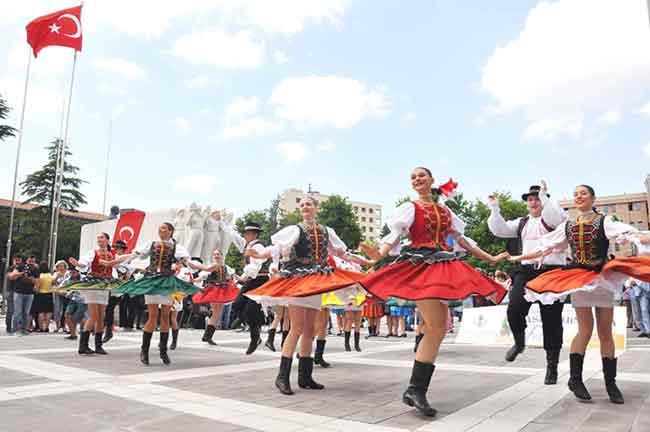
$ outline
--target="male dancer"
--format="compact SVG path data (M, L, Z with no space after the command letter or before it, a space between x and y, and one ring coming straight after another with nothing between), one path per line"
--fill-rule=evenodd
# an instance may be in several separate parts
M269 279L268 264L265 259L260 259L245 257L245 264L241 276L236 275L235 279L243 285L240 294L232 305L232 309L242 322L248 325L250 329L250 343L246 352L247 356L252 354L262 342L260 335L261 327L266 320L260 304L248 298L244 294L266 283ZM249 247L261 254L266 249L259 240L259 236L262 230L259 224L250 222L245 225L243 237L230 224L224 223L224 229L231 237L234 244L242 254ZM219 220L220 216L217 212L214 217Z
M516 251L508 251L512 254L526 254L532 252L538 248L542 236L552 231L567 218L565 212L555 201L551 201L546 182L542 181L541 186L535 185L530 187L529 192L522 195L522 200L527 203L529 215L510 221L505 221L500 212L499 203L493 195L488 198L491 212L488 222L489 229L497 237L517 240ZM531 304L524 297L527 282L547 271L564 266L566 262L566 252L555 252L543 258L542 262L524 261L515 270L512 275L512 285L507 312L509 325L515 342L505 355L506 361L512 362L525 349L525 338L526 320ZM544 345L547 361L547 367L544 384L549 385L556 384L558 375L557 367L563 339L562 312L564 304L559 301L549 305L539 304L543 328Z

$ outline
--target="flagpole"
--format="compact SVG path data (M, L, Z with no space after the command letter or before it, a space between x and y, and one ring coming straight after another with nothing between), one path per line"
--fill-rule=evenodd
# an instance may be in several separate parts
M112 140L112 117L109 121L108 140L106 159L105 175L104 190L102 212L102 214L106 215L107 189L108 185L109 167L110 161L110 156Z
M18 181L18 174L20 157L24 127L24 121L30 76L31 58L32 54L30 49L28 49L28 60L27 64L23 98L23 102L19 127L19 133L17 145L16 154L14 177L12 196L8 237L6 248L6 259L4 271L3 290L3 298L6 302L7 280L12 250L13 230L15 214L17 185Z
M68 102L65 128L60 161L58 185L56 192L56 203L55 216L52 240L52 256L56 259L58 236L58 229L60 212L61 196L65 159L65 153L68 147L68 141L70 121L71 107L77 60L77 52L75 49L74 54Z
M55 257L53 255L53 236L55 220L56 197L59 179L59 172L62 154L63 152L63 143L64 123L66 111L66 103L65 96L62 101L62 106L60 128L59 136L56 142L56 155L55 178L53 183L52 198L50 212L50 226L48 250L48 267L53 268L54 261Z

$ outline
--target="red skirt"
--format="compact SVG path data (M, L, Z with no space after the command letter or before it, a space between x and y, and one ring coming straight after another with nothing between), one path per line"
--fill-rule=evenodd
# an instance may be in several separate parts
M386 301L390 297L414 301L428 299L436 299L449 301L456 300L462 300L472 295L478 295L491 298L497 304L501 302L507 292L502 286L492 279L478 272L464 261L454 260L428 264L424 262L414 264L409 261L396 262L368 275L360 284L374 296Z
M381 318L384 314L384 305L375 301L375 303L367 303L369 302L364 303L362 312L362 316L366 318Z
M577 291L592 291L600 286L612 290L619 288L618 284L621 274L650 283L650 256L638 256L611 260L605 265L600 273L582 268L560 269L547 272L532 280L527 283L527 296L535 300L546 302L560 298Z
M212 303L229 303L234 301L241 291L229 280L226 286L206 286L203 290L192 297L192 302L197 304Z
M317 273L304 276L286 277L280 277L272 279L260 287L246 293L250 297L273 297L277 298L296 297L307 297L334 291L356 284L365 277L365 274L339 269L335 269L329 273Z

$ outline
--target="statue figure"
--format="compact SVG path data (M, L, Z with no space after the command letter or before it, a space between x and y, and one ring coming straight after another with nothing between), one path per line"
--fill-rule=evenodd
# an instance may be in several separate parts
M184 245L192 257L201 255L203 245L205 224L208 214L204 211L196 203L192 203L185 215L185 238ZM209 207L205 210L209 212Z

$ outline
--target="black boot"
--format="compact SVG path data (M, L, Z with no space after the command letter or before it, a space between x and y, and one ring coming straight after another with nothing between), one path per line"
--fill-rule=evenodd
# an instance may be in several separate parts
M316 343L316 348L314 356L314 363L324 368L329 368L331 364L324 360L323 355L325 350L326 340L317 340Z
M611 359L602 357L602 361L604 378L607 392L609 396L611 402L615 404L624 404L624 400L623 396L621 392L617 386L615 381L617 369L617 359L615 358Z
M368 339L375 336L376 335L375 330L375 326L369 326L368 329L368 336L367 334L366 339Z
M160 332L160 357L163 362L166 365L170 365L171 361L167 353L167 347L169 335L169 332Z
M290 382L289 378L290 374L292 361L292 357L286 357L282 356L281 359L280 369L278 375L276 379L275 384L282 394L287 395L293 395L294 393L290 386Z
M102 346L103 342L103 332L99 332L95 333L95 353L98 354L106 355L107 353L103 348Z
M145 365L149 365L149 351L152 337L153 333L149 332L143 331L142 343L140 357L140 361Z
M282 333L281 348L282 348L284 344L287 337L288 337L289 331L284 331L283 329Z
M269 329L268 331L267 340L265 344L265 346L269 349L274 352L276 351L274 344L274 340L276 332L276 329Z
M260 337L260 327L256 326L251 326L250 329L250 339L251 339L247 350L246 353L248 355L252 354L262 342L261 338Z
M518 355L524 351L525 347L525 332L519 333L513 333L515 344L510 348L506 354L505 359L506 361L511 362L515 360Z
M351 332L347 331L345 332L344 333L344 341L345 351L350 352L351 350L350 342Z
M582 378L584 355L577 353L570 353L570 378L568 384L569 389L571 390L578 399L585 400L591 400L591 397L583 382Z
M78 353L81 355L88 355L95 354L93 350L89 348L89 344L90 332L88 331L81 331L80 336Z
M102 343L106 343L112 339L113 337L113 331L112 326L108 326L105 328L105 332L103 338Z
M436 415L437 411L429 405L426 395L433 372L435 368L434 364L423 363L415 360L409 385L403 396L403 402L408 405L416 408L423 415L432 417Z
M179 331L178 329L173 329L171 330L172 336L172 342L170 345L169 349L171 350L175 350L177 347L177 346Z
M212 325L207 325L207 326L204 332L202 339L203 342L207 342L210 345L217 345L212 339L213 336L216 330L216 327Z
M544 383L546 385L553 385L557 383L558 375L558 363L560 354L560 350L547 350L546 355L547 365L545 378Z
M355 331L354 336L355 349L357 352L361 352L362 351L360 345L360 333Z
M414 352L417 352L419 345L424 335L424 334L420 334L422 333L416 335L415 340Z
M312 377L314 360L310 357L301 357L299 360L299 368L298 383L300 388L312 389L316 390L320 390L324 389L324 386L314 381Z

